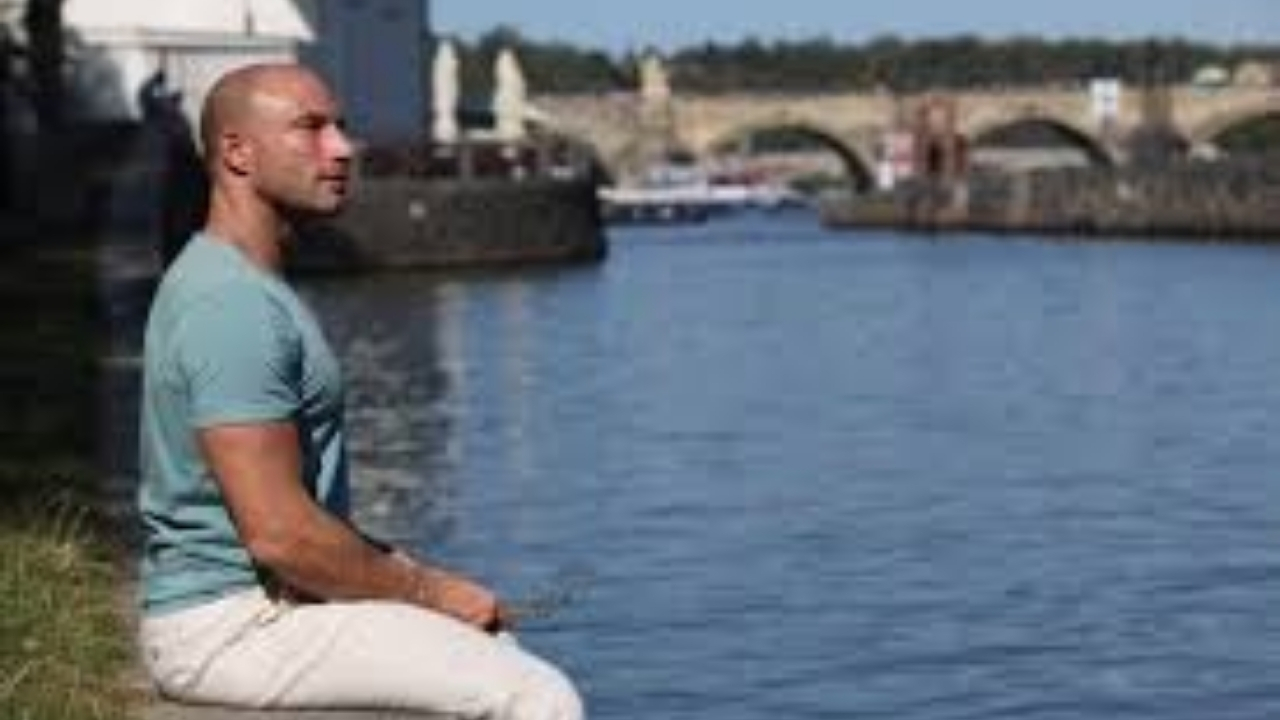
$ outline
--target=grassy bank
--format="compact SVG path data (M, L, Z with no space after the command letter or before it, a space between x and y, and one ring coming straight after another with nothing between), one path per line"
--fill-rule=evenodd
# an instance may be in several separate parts
M129 717L132 700L123 675L131 660L120 614L118 569L110 552L101 543L102 531L94 529L90 511L72 500L52 500L17 517L15 512L0 520L0 670L0 717L16 720L102 720Z
M0 496L5 498L0 514L0 717L16 720L111 720L131 716L131 706L126 675L130 666L130 644L119 598L122 578L119 547L112 527L96 513L95 444L99 390L97 369L98 323L97 280L92 249L44 236L20 237L21 226L9 220L0 236L0 406L6 409L0 424Z

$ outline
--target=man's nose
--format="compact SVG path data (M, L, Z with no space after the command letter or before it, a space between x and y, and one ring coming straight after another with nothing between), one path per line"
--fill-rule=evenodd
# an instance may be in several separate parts
M354 153L354 144L349 136L340 128L335 126L331 128L328 140L328 148L330 156L337 160L350 160Z

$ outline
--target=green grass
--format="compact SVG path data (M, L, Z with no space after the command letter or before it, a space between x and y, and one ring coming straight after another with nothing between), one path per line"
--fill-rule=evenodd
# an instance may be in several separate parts
M0 520L0 716L9 720L112 720L129 717L136 703L125 679L132 660L121 612L117 555L101 529L94 526L90 510L70 499L41 503L27 512L8 511Z

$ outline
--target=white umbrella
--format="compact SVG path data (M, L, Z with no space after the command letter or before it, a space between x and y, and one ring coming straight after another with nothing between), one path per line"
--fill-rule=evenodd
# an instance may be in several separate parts
M514 143L523 140L525 136L524 122L526 113L527 91L525 79L514 52L508 48L504 48L499 53L495 62L495 88L492 107L495 118L495 134L503 142Z
M457 115L459 88L457 54L450 40L440 40L433 62L433 121L432 136L436 143L452 144L457 142L459 135Z
M670 100L671 90L666 70L661 58L652 52L644 56L640 64L640 92L643 102L647 105L662 105Z

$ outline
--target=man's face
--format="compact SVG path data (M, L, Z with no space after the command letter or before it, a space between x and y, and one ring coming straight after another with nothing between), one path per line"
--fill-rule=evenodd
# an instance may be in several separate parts
M252 177L258 192L265 200L290 213L328 215L339 212L345 200L353 146L343 131L336 102L320 81L310 74L299 72L277 78L253 94L250 113L251 123L247 136L252 148L253 164Z

